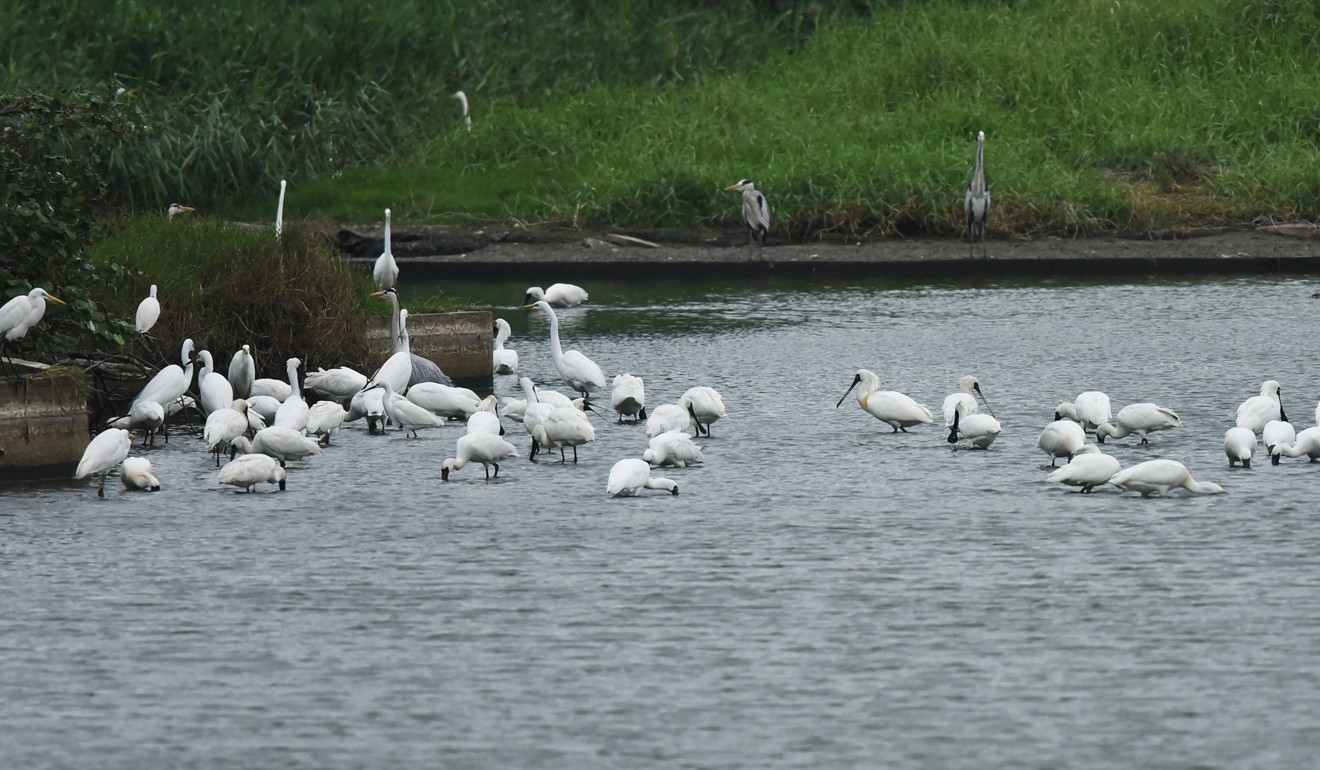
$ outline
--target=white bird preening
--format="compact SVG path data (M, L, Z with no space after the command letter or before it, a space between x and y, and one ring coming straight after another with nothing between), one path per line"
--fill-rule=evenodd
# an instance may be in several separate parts
M194 207L189 207L178 203L172 203L167 209L167 219L172 220L177 216L183 214L190 213L195 211Z
M284 210L287 181L282 179L280 182L280 189L274 229L277 240L281 239L284 226Z
M339 429L347 415L347 410L338 401L328 400L322 400L311 406L309 410L306 428L307 433L318 436L320 445L328 446L332 435Z
M414 438L418 437L417 431L425 428L440 427L444 426L444 419L425 408L403 397L396 395L390 382L382 381L370 387L383 389L383 405L385 413L394 424L404 431L405 437L410 431Z
M466 419L483 406L484 401L471 389L426 382L409 387L406 399L440 417Z
M1182 427L1181 419L1174 411L1150 402L1142 402L1124 406L1114 417L1115 425L1105 421L1096 426L1095 431L1098 443L1103 444L1107 437L1120 439L1132 434L1137 434L1140 438L1140 444L1149 444L1148 434L1156 431Z
M647 419L645 404L644 382L641 378L627 373L617 375L612 379L611 404L612 408L618 413L620 423L624 422L625 418L631 418L632 423Z
M1082 448L1076 451L1066 465L1051 472L1046 478L1047 482L1081 487L1081 492L1090 493L1095 487L1106 483L1113 475L1121 470L1120 462L1111 456L1103 454L1095 444L1085 444Z
M494 374L507 374L516 372L518 367L518 355L516 351L506 348L505 344L511 335L511 328L508 322L502 318L496 318L494 323L495 327L492 358Z
M630 458L618 461L611 469L607 484L607 494L616 497L627 497L639 495L643 489L659 489L667 491L672 495L678 495L678 484L667 478L651 476L651 466L645 460Z
M991 196L985 181L984 170L984 155L985 133L979 130L977 137L977 146L975 166L972 178L967 188L964 200L971 258L975 258L975 245L978 235L981 239L983 259L986 255L986 226L991 200Z
M658 435L650 439L648 448L641 459L650 464L659 466L672 465L680 468L704 462L704 455L688 433L681 430L672 430Z
M458 90L452 94L452 97L458 100L461 106L465 127L468 132L472 132L472 120L469 111L469 104L467 96L463 90Z
M315 372L308 372L303 381L304 388L340 402L346 402L367 385L368 378L350 367L341 366L328 370L320 368Z
M738 182L723 189L727 191L741 191L743 200L742 205L742 214L745 225L748 229L751 243L756 244L759 248L764 246L767 237L770 224L770 214L766 200L763 194L756 189L751 179L743 179Z
M606 388L607 383L601 367L581 352L577 350L564 351L560 340L558 319L551 305L545 300L538 300L524 307L533 307L542 311L548 318L550 330L551 357L564 383L585 397L589 397L591 390Z
M138 457L127 457L122 461L121 474L121 480L126 490L159 491L160 485L158 478L154 475L152 466L148 458Z
M1120 471L1110 478L1108 482L1122 489L1140 492L1143 497L1167 494L1171 489L1182 487L1194 494L1221 494L1225 491L1217 483L1196 481L1182 463L1172 459L1156 459L1143 462Z
M161 308L157 295L157 284L151 284L149 291L149 295L140 302L135 315L135 331L140 334L146 334L157 322L160 316Z
M1051 467L1055 466L1057 459L1061 457L1070 458L1081 450L1086 445L1086 434L1080 423L1066 419L1059 419L1047 425L1038 438L1038 447L1051 457Z
M907 432L906 427L933 422L933 415L929 409L905 394L895 391L879 391L880 379L876 373L867 369L859 369L851 385L836 404L836 410L849 393L860 384L856 398L859 405L863 410L890 426L894 432Z
M478 462L483 466L487 480L498 477L499 469L499 461L518 456L514 445L496 435L486 431L478 431L464 434L456 441L456 457L444 459L441 468L441 481L449 481L450 470L459 470L470 462Z
M721 395L716 390L707 386L695 386L685 391L678 401L678 406L686 411L696 425L697 435L710 437L710 425L728 415Z
M215 453L216 466L220 466L220 454L228 449L232 455L231 441L246 434L250 427L249 418L247 414L248 406L245 400L237 399L228 406L215 410L208 415L203 432L203 438L209 452Z
M1256 446L1257 438L1255 433L1250 428L1242 427L1232 427L1226 433L1224 439L1224 449L1229 461L1230 467L1236 466L1240 462L1243 468L1250 468Z
M544 289L535 286L527 288L523 302L524 307L529 306L542 299L553 307L565 308L578 306L588 300L589 296L587 291L581 287L573 284L561 283L555 283Z
M1271 451L1271 461L1272 465L1278 465L1282 456L1292 457L1293 458L1307 456L1311 462L1316 462L1320 457L1320 426L1316 426L1302 430L1297 434L1294 441L1288 444L1280 443L1275 445Z
M692 417L686 409L675 404L663 404L653 409L647 420L645 431L647 437L652 438L670 431L681 431L686 432L692 424Z
M39 322L44 315L46 308L46 299L61 304L66 304L40 287L31 289L28 293L9 299L0 309L0 351L2 351L5 342L18 340L26 336L27 332Z
M105 497L104 490L106 478L111 471L127 458L131 447L131 436L128 430L110 427L93 438L85 449L75 472L75 479L82 479L95 474L101 474L101 480L98 490L98 497Z
M265 454L256 454L244 454L227 463L220 471L218 477L219 483L241 487L250 493L258 483L277 483L279 491L285 491L287 474L282 462Z
M128 416L121 417L109 423L108 427L126 429L131 432L140 429L144 431L144 446L150 441L154 444L155 431L164 423L166 415L166 408L154 401L148 400L142 400L131 405Z
M988 411L993 415L993 411L986 400L981 390L979 382L975 376L967 375L959 378L959 391L946 397L942 405L942 412L946 427L950 427L954 424L955 416L955 410L958 404L963 404L965 408L962 413L966 416L979 413L979 403L985 403Z
M248 344L243 344L231 359L228 369L228 374L227 378L232 388L235 397L245 399L252 395L252 388L255 381L255 362Z
M1239 405L1236 414L1236 426L1250 428L1255 433L1262 433L1265 424L1273 420L1288 421L1281 403L1281 386L1277 380L1267 380L1261 384L1260 394L1249 398Z
M392 253L391 244L391 211L388 207L385 211L384 238L384 250L375 262L373 269L373 276L377 284L383 289L389 289L396 288L399 272L398 266Z

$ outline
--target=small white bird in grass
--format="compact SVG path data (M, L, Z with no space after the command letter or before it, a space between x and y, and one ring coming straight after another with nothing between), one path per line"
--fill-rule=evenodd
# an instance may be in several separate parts
M1047 482L1081 487L1081 492L1089 493L1097 486L1107 483L1112 476L1122 469L1118 460L1108 455L1103 454L1095 444L1086 444L1080 449L1076 451L1066 465L1051 472L1046 478Z
M580 305L589 299L589 293L580 286L564 283L555 283L544 289L535 286L527 288L522 305L526 306L531 305L538 301L544 301L553 307L568 308Z
M133 404L128 415L117 419L109 423L109 427L129 430L130 432L140 429L144 431L144 437L143 444L154 443L155 431L164 424L166 412L165 408L155 401L145 400Z
M298 370L301 365L300 359L292 357L286 360L286 368L289 380L290 393L283 401L277 410L274 420L274 424L302 432L306 430L310 411L310 407L303 398L299 384Z
M727 416L725 405L719 393L709 386L697 386L688 389L679 399L678 406L688 412L692 420L696 423L697 435L710 436L710 425Z
M1272 454L1274 446L1281 444L1290 445L1296 441L1297 433L1291 423L1275 420L1266 424L1262 431L1262 443L1265 447L1266 454Z
M323 454L321 448L316 440L308 438L300 432L279 426L270 426L257 432L250 441L243 435L231 440L231 447L245 454L265 454L277 459L282 467L287 460L296 460L311 455Z
M308 434L318 436L319 442L324 446L328 446L332 435L340 428L348 412L338 401L319 401L309 408L306 430Z
M742 211L743 220L749 232L750 242L760 247L764 247L770 224L770 212L764 195L756 189L751 179L743 179L738 182L723 189L727 191L741 191L743 196Z
M341 366L328 370L320 368L315 372L308 372L303 381L304 388L336 401L346 402L366 386L368 378L350 367Z
M244 454L227 463L220 471L218 477L219 483L240 487L250 493L258 483L276 483L280 491L286 491L287 472L279 461L265 454Z
M644 384L642 378L627 373L614 376L612 381L611 406L618 414L620 423L624 422L625 418L631 418L632 423L646 419Z
M1002 430L1000 422L990 414L975 413L963 416L963 411L968 407L964 401L955 405L954 421L950 428L950 433L947 440L949 444L956 445L960 438L967 440L973 449L987 449L997 438Z
M456 443L456 457L444 459L441 468L441 481L449 481L450 471L460 469L470 462L478 462L483 465L487 481L499 475L499 461L518 456L514 445L494 434L483 431L467 433L459 437ZM494 474L490 473L493 466Z
M229 365L227 378L231 385L235 398L247 399L252 394L252 389L255 379L255 362L248 344L244 344L232 357Z
M1070 458L1080 450L1086 443L1086 433L1080 424L1066 419L1054 421L1046 426L1038 438L1038 447L1051 457L1051 467L1055 466L1057 459L1061 457Z
M1107 394L1099 391L1089 391L1079 394L1073 402L1076 410L1077 420L1085 430L1095 430L1098 425L1109 422L1112 416L1110 399Z
M216 465L220 466L220 454L230 448L233 440L241 436L245 436L250 427L250 422L247 413L248 407L245 400L236 399L227 407L214 411L208 416L204 427L203 438L209 452L215 453Z
M1277 380L1268 380L1262 383L1260 394L1249 398L1239 405L1236 414L1236 426L1250 429L1255 433L1261 433L1265 424L1273 420L1288 421L1281 403L1281 386Z
M497 374L509 374L517 371L519 362L517 352L504 346L511 334L511 328L508 322L502 318L496 318L495 323L495 333L493 343L493 371Z
M287 180L280 180L280 189L274 228L275 234L277 240L281 239L284 227L284 209L287 186Z
M651 414L647 419L645 431L647 437L652 438L670 431L681 431L685 432L692 427L692 417L686 409L675 404L662 404L652 410Z
M468 99L464 91L460 90L453 93L452 97L456 99L460 102L463 117L466 129L470 133L472 130L472 120L469 111L469 104Z
M140 334L146 334L158 321L161 311L161 307L157 297L157 285L151 284L149 291L149 295L140 302L135 315L135 330Z
M1277 466L1280 462L1280 458L1284 456L1293 458L1307 456L1312 463L1320 459L1320 426L1305 429L1297 434L1295 440L1289 444L1276 444L1271 452L1271 463Z
M158 479L153 473L152 465L147 458L137 457L129 457L122 460L121 480L126 490L159 491L161 485Z
M1219 485L1212 482L1199 482L1194 479L1186 467L1179 461L1167 459L1157 459L1143 462L1120 471L1110 478L1108 482L1122 489L1140 492L1143 497L1167 494L1171 489L1182 487L1194 494L1222 494L1225 490Z
M577 447L595 440L595 431L585 413L574 407L556 407L548 412L537 426L533 428L533 437L537 444L548 449L559 449L561 456L561 462L566 462L564 449L570 446L573 450L575 463L578 462Z
M704 462L704 455L688 433L680 430L664 432L650 439L648 448L644 453L642 459L650 464L659 466L670 465L682 468L687 466Z
M601 367L581 352L577 350L563 350L560 339L558 319L552 307L544 300L537 300L529 306L540 310L547 316L550 326L551 357L564 383L585 397L589 397L591 391L605 388L607 383Z
M984 167L984 155L985 133L979 130L977 137L977 147L974 171L965 194L964 203L971 253L971 257L975 258L975 245L978 235L981 240L983 258L986 254L986 226L991 200L991 195L985 182Z
M384 239L384 250L375 262L373 269L373 277L382 290L396 288L398 279L399 269L391 250L391 210L387 208L385 212Z
M873 371L866 369L859 369L851 385L836 404L836 410L849 393L860 384L856 398L859 405L863 410L890 426L894 432L907 432L906 427L933 422L933 415L927 406L918 403L910 397L900 392L879 390L880 378Z
M1224 438L1224 449L1230 463L1230 467L1235 466L1240 462L1243 468L1250 468L1256 445L1256 435L1251 429L1243 427L1234 427L1227 431Z
M406 434L411 433L414 438L418 437L418 430L428 428L438 428L444 425L445 420L423 407L405 398L396 396L390 382L382 382L373 387L384 389L383 405L386 416Z
M1182 427L1181 421L1178 415L1170 409L1148 402L1125 405L1114 417L1114 424L1103 422L1096 426L1095 431L1098 443L1103 444L1108 437L1120 439L1132 434L1138 434L1141 444L1149 444L1148 434L1156 431Z
M105 497L104 490L106 478L111 471L127 458L131 447L131 435L126 429L110 428L99 434L89 442L75 471L75 479L82 479L95 474L101 474L101 480L98 490L98 497Z
M678 484L667 478L651 476L651 466L644 460L629 458L618 461L611 469L607 484L607 494L616 497L638 496L644 489L658 489L667 491L672 495L678 495Z

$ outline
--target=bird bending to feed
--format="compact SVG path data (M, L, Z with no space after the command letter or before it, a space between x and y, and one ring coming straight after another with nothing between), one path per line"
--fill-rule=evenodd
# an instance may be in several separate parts
M220 471L218 477L219 483L241 487L250 493L257 483L269 483L278 484L279 491L285 491L287 474L281 462L265 454L243 454L225 465Z
M511 334L511 328L508 322L502 318L497 318L494 323L495 327L492 360L494 374L509 374L517 371L518 365L518 356L517 352L504 346Z
M154 401L148 400L142 400L132 405L128 415L109 422L109 427L125 429L132 431L140 429L144 431L144 446L150 441L154 444L155 431L164 423L166 415L165 407Z
M615 376L612 381L611 406L618 414L620 423L624 422L624 418L630 418L633 423L647 418L645 407L644 381L639 377L626 373Z
M1260 394L1249 398L1239 405L1236 414L1236 426L1250 428L1255 433L1262 433L1265 424L1273 420L1288 421L1281 403L1281 386L1277 380L1267 380L1261 384Z
M1108 482L1123 489L1140 492L1143 498L1153 494L1162 495L1177 487L1182 487L1195 494L1222 494L1225 490L1219 485L1212 482L1199 482L1194 479L1186 467L1179 461L1167 459L1157 459L1143 462L1120 471L1110 478Z
M650 439L648 448L644 453L642 459L650 464L659 466L670 465L681 467L704 462L704 455L688 433L681 430L674 430L662 433Z
M1066 465L1051 472L1045 480L1050 483L1060 483L1071 486L1080 486L1083 493L1090 493L1096 486L1104 484L1116 473L1122 469L1118 460L1108 455L1103 454L1095 444L1087 444L1074 453Z
M710 425L728 415L725 406L719 393L709 386L695 386L685 391L678 401L678 406L688 412L697 429L697 435L710 436Z
M1256 445L1256 435L1250 428L1242 427L1234 427L1227 431L1224 438L1224 449L1230 463L1230 467L1235 466L1240 462L1243 468L1250 468Z
M126 490L159 491L160 483L158 479L153 473L152 465L147 458L139 457L127 457L122 461L121 480Z
M252 395L252 388L255 381L255 362L248 344L244 344L233 356L229 365L227 378L231 385L235 398L241 398L245 399Z
M947 442L956 445L960 437L969 441L972 448L977 449L986 449L997 439L1002 429L998 420L990 414L975 413L963 416L967 404L959 402L955 407L954 419Z
M743 219L748 229L751 243L763 247L768 234L770 223L770 215L767 202L763 194L755 188L754 183L749 179L744 179L732 185L725 187L725 191L741 191L743 199L742 210Z
M453 93L452 97L458 100L461 106L465 127L468 132L472 132L472 120L469 113L469 104L468 99L464 91L460 90Z
M75 472L75 479L82 479L95 474L101 474L101 480L98 490L98 497L104 497L105 480L109 472L127 458L131 447L131 437L128 430L111 428L104 431L91 440L85 449Z
M531 305L538 301L543 300L552 306L564 308L573 307L584 303L589 297L586 290L576 285L563 283L555 283L544 289L535 286L527 288L523 302L524 307Z
M338 401L324 400L318 402L310 407L306 427L307 434L319 436L319 442L324 446L328 446L332 435L340 428L347 414L347 410Z
M550 333L551 357L564 383L585 397L589 397L591 390L606 388L607 383L601 367L581 352L577 350L564 351L560 340L558 319L551 305L545 300L538 300L524 307L533 307L542 311L549 321Z
M66 304L40 287L32 289L25 294L13 297L0 307L0 334L3 338L0 342L1 353L5 342L21 339L44 317L47 299L60 304Z
M647 437L652 438L670 431L681 431L686 432L692 425L692 417L686 409L676 404L662 404L654 409L647 419L645 431Z
M975 243L979 235L982 245L982 256L986 257L986 226L991 200L991 196L985 181L984 170L984 155L985 133L979 130L977 137L977 146L975 166L972 178L967 188L964 201L971 257L975 258Z
M321 448L316 440L308 438L299 431L274 425L257 431L250 441L244 435L231 439L231 446L245 454L265 454L277 459L282 467L286 460L296 460L306 456L323 454Z
M1082 449L1086 442L1086 433L1080 424L1067 419L1059 419L1047 425L1038 438L1038 447L1047 454L1051 456L1051 467L1055 466L1057 459L1061 457L1070 458Z
M159 318L161 309L157 296L157 285L151 284L149 291L149 295L140 302L135 315L135 331L140 334L145 334L155 325Z
M179 215L194 212L196 209L177 203L172 203L167 209L167 217L170 221Z
M1276 444L1271 451L1271 461L1272 465L1278 465L1282 456L1292 457L1293 458L1307 456L1312 463L1320 459L1320 425L1305 429L1297 434L1293 442Z
M250 426L246 401L237 398L228 406L214 411L207 417L203 432L203 438L209 452L215 453L216 465L220 465L220 453L229 448L232 456L231 441L246 434Z
M905 394L895 391L879 391L880 379L876 373L867 369L859 369L851 385L836 404L836 410L849 393L860 384L856 397L859 406L865 411L890 426L894 432L907 432L906 427L933 422L933 416L929 408L917 402Z
M404 397L397 396L390 382L382 381L371 387L383 389L383 405L386 416L407 435L410 431L414 438L418 437L417 430L426 428L443 427L445 420L434 413Z
M1267 454L1272 454L1275 446L1281 444L1291 445L1296 441L1297 433L1291 423L1279 420L1273 420L1266 424L1262 431L1262 443L1265 447Z
M619 460L611 469L607 484L607 494L616 497L638 496L644 488L667 490L672 495L678 495L678 485L674 481L667 478L651 476L651 467L646 461L633 458Z
M441 481L449 481L450 470L459 470L469 462L478 462L484 466L486 480L499 475L499 461L512 457L517 457L515 446L497 435L484 431L478 431L465 434L459 437L456 443L456 457L444 459L441 468ZM494 475L490 472L494 467Z
M1140 444L1149 444L1148 433L1156 431L1182 427L1181 421L1178 415L1170 409L1148 402L1125 405L1114 417L1115 425L1105 421L1096 426L1095 431L1098 443L1103 444L1107 437L1122 438L1134 433L1140 436Z
M383 289L396 289L399 269L391 250L391 210L387 208L385 212L384 237L384 250L375 262L373 269L373 276L377 284Z
M1078 395L1073 402L1075 409L1077 420L1085 430L1095 430L1099 424L1108 422L1112 418L1110 397L1101 391L1087 391Z

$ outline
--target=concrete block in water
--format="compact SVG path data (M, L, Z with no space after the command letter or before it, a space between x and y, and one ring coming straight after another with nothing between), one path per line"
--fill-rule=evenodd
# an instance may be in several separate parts
M87 400L90 387L86 374L76 369L50 368L14 379L0 378L0 482L29 482L54 479L71 479L83 452L89 442Z
M459 385L477 390L488 390L492 387L493 317L491 311L462 311L457 313L408 314L407 327L411 351L433 361ZM390 317L384 316L371 318L365 334L376 358L372 362L378 366L390 355L392 348L390 337Z

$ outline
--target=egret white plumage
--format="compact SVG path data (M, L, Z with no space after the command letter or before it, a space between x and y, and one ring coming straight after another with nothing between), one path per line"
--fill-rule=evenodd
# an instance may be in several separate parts
M368 378L350 367L341 366L328 370L320 368L315 372L308 372L304 378L303 385L306 390L311 390L327 398L345 403L366 386Z
M693 424L691 414L684 408L675 404L663 404L654 408L647 420L645 431L647 437L652 438L667 432L676 430L686 432Z
M860 384L856 398L859 405L863 410L890 426L894 432L907 432L906 427L933 422L933 415L929 408L900 392L879 390L881 380L876 373L867 369L859 369L851 385L836 404L836 410L849 393Z
M459 90L452 94L453 98L457 99L461 105L462 113L466 129L470 133L472 130L472 120L469 111L469 104L467 96L463 90Z
M1298 432L1293 442L1288 444L1276 444L1271 452L1271 463L1277 466L1280 462L1280 458L1284 456L1293 458L1307 456L1312 463L1320 459L1320 426L1315 426Z
M376 426L385 420L383 401L383 390L379 388L370 388L357 392L351 399L347 414L345 415L344 422L352 422L365 417L367 420L369 432L375 434Z
M246 400L236 399L228 406L215 410L207 417L203 432L203 438L209 452L215 454L216 465L220 466L220 453L230 449L232 440L241 436L245 436L251 425L247 414L248 406Z
M161 308L157 295L157 285L151 284L149 291L149 295L140 302L135 315L135 330L140 334L146 334L157 322L160 316Z
M1240 462L1243 468L1250 468L1256 446L1257 438L1255 433L1250 428L1242 427L1232 427L1226 433L1224 439L1224 450L1228 458L1230 467L1235 466Z
M629 373L614 376L612 381L611 406L619 414L619 422L623 422L626 416L634 422L646 419L644 384L642 378L634 376Z
M167 410L166 419L168 420L170 404L185 394L191 384L194 364L194 341L190 338L185 340L181 347L180 358L182 365L172 364L163 368L150 380L133 400L133 404L146 400L154 401Z
M533 437L539 445L549 449L558 448L561 454L561 462L566 462L565 447L572 447L574 455L574 463L578 462L577 447L595 440L595 430L584 412L572 407L557 407L550 410L533 429Z
M298 370L301 365L300 359L293 357L286 360L286 370L290 387L290 393L282 402L275 415L274 424L302 432L306 430L310 411L310 407L303 398L299 384Z
M255 362L248 344L243 344L231 359L228 369L228 374L227 378L231 385L235 398L241 398L245 399L252 395L252 387L255 380Z
M647 463L658 466L670 465L682 468L690 465L704 462L704 456L700 447L696 445L689 434L681 430L675 430L662 433L650 439L648 447L641 458Z
M251 440L242 435L231 440L231 446L245 454L264 454L276 458L282 467L286 460L296 460L311 455L323 454L321 448L316 440L308 438L300 432L285 427L272 425L257 432Z
M153 400L142 400L131 405L128 415L119 418L109 423L109 427L129 430L131 432L139 429L144 431L144 445L150 441L154 444L155 431L163 425L166 417L166 408Z
M396 288L375 292L370 295L387 299L392 302L392 349L394 354L405 353L410 364L408 380L401 385L391 379L397 394L403 395L409 386L424 382L435 382L453 386L453 381L433 361L411 352L406 323L407 311L401 307ZM402 366L396 363L391 366Z
M414 438L418 437L418 430L435 427L443 427L445 420L406 398L397 396L389 382L383 381L371 387L383 389L383 405L385 413L392 422L407 434L411 432Z
M471 389L449 386L438 383L427 382L414 385L409 388L406 399L441 417L465 419L481 407L483 400Z
M987 449L997 438L1002 430L1000 422L990 414L974 413L963 416L968 404L959 401L954 408L954 421L950 428L948 443L956 445L960 438L966 439L974 449Z
M1078 422L1083 426L1084 430L1095 430L1098 425L1109 422L1112 417L1110 397L1101 391L1087 391L1078 395L1074 401L1075 408Z
M1168 459L1156 459L1143 462L1120 471L1110 478L1109 482L1122 489L1140 492L1143 498L1154 494L1163 495L1175 488L1182 487L1194 494L1220 494L1224 492L1221 486L1212 482L1199 482L1194 479L1186 467L1179 461Z
M127 457L122 461L121 474L121 480L126 490L159 491L161 485L158 478L154 475L152 466L148 458L138 457Z
M465 433L456 440L456 457L444 459L441 468L441 481L448 481L450 472L460 469L470 462L479 462L483 466L487 480L493 477L498 477L500 461L518 456L514 445L494 434L484 431ZM494 475L490 472L494 467Z
M544 289L535 286L527 288L522 305L526 306L542 300L554 307L567 308L579 305L588 300L589 296L588 292L580 286L564 283L555 283Z
M964 201L971 257L975 258L975 245L977 237L981 238L983 258L986 256L986 226L991 200L991 196L985 181L984 170L984 155L985 133L978 130L976 158L973 175L966 191Z
M1080 424L1067 419L1060 419L1047 425L1038 438L1038 447L1044 452L1051 457L1051 468L1055 465L1057 459L1061 457L1070 458L1080 450L1086 443L1086 433Z
M219 409L230 406L235 399L233 388L227 378L214 370L214 361L211 353L207 350L203 350L196 354L202 365L199 371L197 387L200 405L204 414L208 415Z
M466 433L486 432L495 435L504 435L504 430L498 416L490 411L479 410L474 412L466 419Z
M1095 432L1098 442L1103 444L1107 436L1120 439L1132 434L1137 434L1141 439L1139 443L1149 444L1148 434L1156 431L1182 427L1180 417L1172 410L1150 402L1142 402L1125 406L1114 416L1114 424L1103 422L1096 426Z
M1280 444L1291 444L1295 442L1297 435L1295 428L1290 423L1279 420L1273 420L1266 424L1262 431L1262 442L1267 454L1272 454L1274 446Z
M495 331L493 345L493 371L498 374L507 374L515 372L518 367L518 356L517 352L504 346L511 334L511 328L508 322L502 318L496 318L495 323Z
M1281 386L1277 380L1268 380L1262 383L1260 394L1247 399L1238 407L1236 415L1236 426L1249 428L1256 433L1262 432L1265 424L1272 420L1288 421L1281 402Z
M244 488L249 494L258 483L276 483L280 491L285 491L286 485L287 473L281 462L270 456L258 453L241 455L225 465L218 474L218 483Z
M306 427L307 433L318 436L321 444L328 446L332 435L339 429L347 415L347 411L340 402L329 400L321 400L310 407Z
M1106 483L1113 475L1122 469L1118 460L1108 455L1103 454L1095 444L1085 444L1082 448L1076 451L1066 465L1053 471L1047 476L1046 481L1052 483L1059 483L1071 486L1080 486L1083 493L1090 493L1095 487Z
M606 388L607 383L601 367L578 350L563 350L560 339L558 318L550 305L544 300L538 300L530 306L541 310L547 317L550 327L551 357L563 381L571 388L586 397L590 397L590 390Z
M27 294L13 297L0 307L0 345L1 353L5 342L18 340L26 336L27 332L39 322L45 313L47 300L62 304L66 303L38 287L30 290Z
M292 392L292 388L287 379L269 378L259 378L253 381L249 398L261 397L269 397L280 403L284 402Z
M272 425L279 408L282 402L274 397L267 395L252 395L246 399L249 415L254 415L260 418L263 426Z
M384 250L375 262L373 269L373 276L377 284L383 289L391 289L396 287L399 273L399 268L392 253L391 244L391 210L387 208L385 212L384 237Z
M736 183L725 187L725 191L742 191L742 214L743 220L749 232L750 242L760 247L764 246L767 237L770 224L770 215L768 205L763 194L755 188L754 183L749 179L743 179Z
M280 182L280 189L274 228L277 240L282 238L284 223L284 208L287 185L287 181L282 179Z
M106 476L128 456L131 448L131 437L129 431L110 427L93 438L85 449L75 472L75 479L82 479L95 474L101 474L101 480L98 490L98 496L103 498Z
M611 469L607 483L607 494L616 497L638 496L643 489L658 489L667 491L672 495L678 495L678 484L667 478L651 476L651 466L646 461L634 458L619 460Z
M944 418L946 427L952 427L956 417L956 407L960 404L964 405L963 416L968 416L979 413L979 401L985 404L993 417L993 411L984 397L977 378L971 375L967 375L959 378L959 391L946 397L942 405L942 414Z
M525 395L525 403L521 420L524 427L532 439L529 455L529 460L535 460L539 451L540 443L537 437L537 430L546 416L557 407L540 399L541 394L530 378L525 376L520 378L520 383Z

